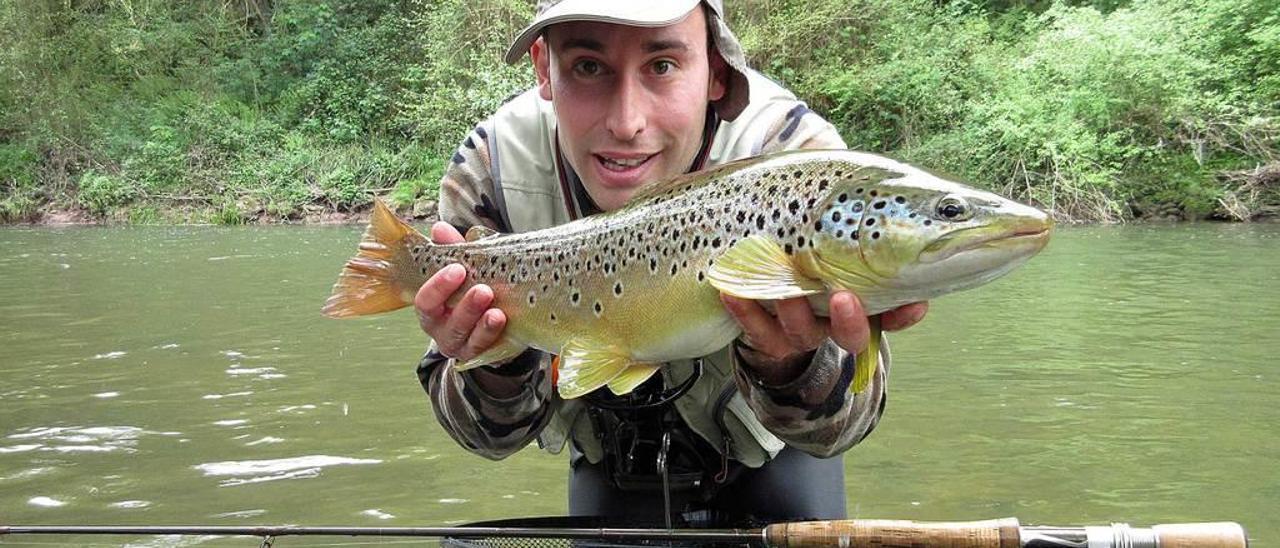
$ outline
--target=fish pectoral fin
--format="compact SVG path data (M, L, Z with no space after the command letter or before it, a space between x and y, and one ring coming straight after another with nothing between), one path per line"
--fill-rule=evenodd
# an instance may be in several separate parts
M464 371L482 366L505 362L518 356L526 350L526 346L516 343L504 336L486 351L468 360L455 362L454 368L458 371Z
M616 395L624 395L630 393L637 387L646 381L659 370L661 364L643 363L634 363L607 383L609 390Z
M868 317L869 331L868 347L862 352L855 356L855 372L850 387L850 393L860 393L866 389L879 366L880 349L882 332L881 325L881 318L879 314Z
M627 354L612 346L576 339L566 344L561 350L557 386L560 396L565 399L574 399L608 384L634 364Z
M724 293L740 298L760 300L786 299L816 294L826 290L821 281L806 276L797 269L794 262L779 244L763 236L754 235L737 242L714 262L708 273L708 278L712 286Z
M468 229L465 235L465 241L470 242L486 238L500 234L498 231L483 225L475 225Z

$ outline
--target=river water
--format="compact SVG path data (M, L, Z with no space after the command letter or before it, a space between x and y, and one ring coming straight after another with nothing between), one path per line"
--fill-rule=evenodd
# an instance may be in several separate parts
M141 524L422 526L565 512L565 459L529 448L500 463L465 453L437 425L413 368L426 343L409 311L364 320L330 321L317 313L344 260L354 251L359 227L255 227L23 228L0 228L0 524ZM1280 540L1280 363L1280 225L1173 225L1064 228L1041 256L994 284L937 300L923 324L893 337L895 360L888 408L875 434L846 454L847 486L852 517L935 520L1017 517L1025 524L1088 524L1234 520L1244 523L1257 547ZM247 538L0 536L4 545L256 546ZM352 538L278 539L276 546L351 545Z

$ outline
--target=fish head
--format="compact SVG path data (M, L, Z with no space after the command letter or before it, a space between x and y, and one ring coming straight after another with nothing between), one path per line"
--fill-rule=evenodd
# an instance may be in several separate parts
M849 176L833 184L812 214L813 245L807 258L810 273L824 280L829 286L852 290L860 296L890 307L980 285L1001 276L1030 258L1047 244L1053 224L1047 213L986 191L979 190L879 156L863 155L875 160L862 160Z

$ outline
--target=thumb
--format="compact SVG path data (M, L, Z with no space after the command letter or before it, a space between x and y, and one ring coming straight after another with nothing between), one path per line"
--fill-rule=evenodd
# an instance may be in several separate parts
M438 244L452 244L464 242L464 238L458 231L458 230L448 223L443 221L438 221L431 227L431 238L433 243Z

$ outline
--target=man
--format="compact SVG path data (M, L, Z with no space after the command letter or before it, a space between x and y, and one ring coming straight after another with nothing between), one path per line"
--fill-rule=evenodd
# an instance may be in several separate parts
M744 331L734 345L702 359L671 363L628 399L596 394L567 402L556 395L549 372L553 357L532 349L508 362L462 372L453 371L452 361L477 356L499 339L507 317L492 305L493 289L479 284L460 294L466 268L451 264L424 284L414 301L423 329L435 342L418 369L442 426L467 450L498 460L535 440L550 452L571 446L570 513L576 515L656 517L663 507L663 490L676 491L672 508L717 516L721 525L745 520L832 519L845 516L842 452L872 431L884 405L888 352L882 347L880 369L863 393L848 394L856 353L867 351L868 322L855 295L839 291L830 298L830 319L816 317L803 298L777 302L773 315L758 303L724 296L723 303ZM478 224L509 233L536 230L621 206L644 184L752 155L796 148L845 148L835 129L785 90L746 67L741 48L726 25L721 0L665 0L650 2L562 0L541 3L535 21L517 37L506 56L509 63L530 54L537 76L537 87L507 103L466 138L441 182L440 221L432 229L432 239L444 244L463 240L458 231ZM926 302L884 313L881 325L892 331L912 325L924 317Z

